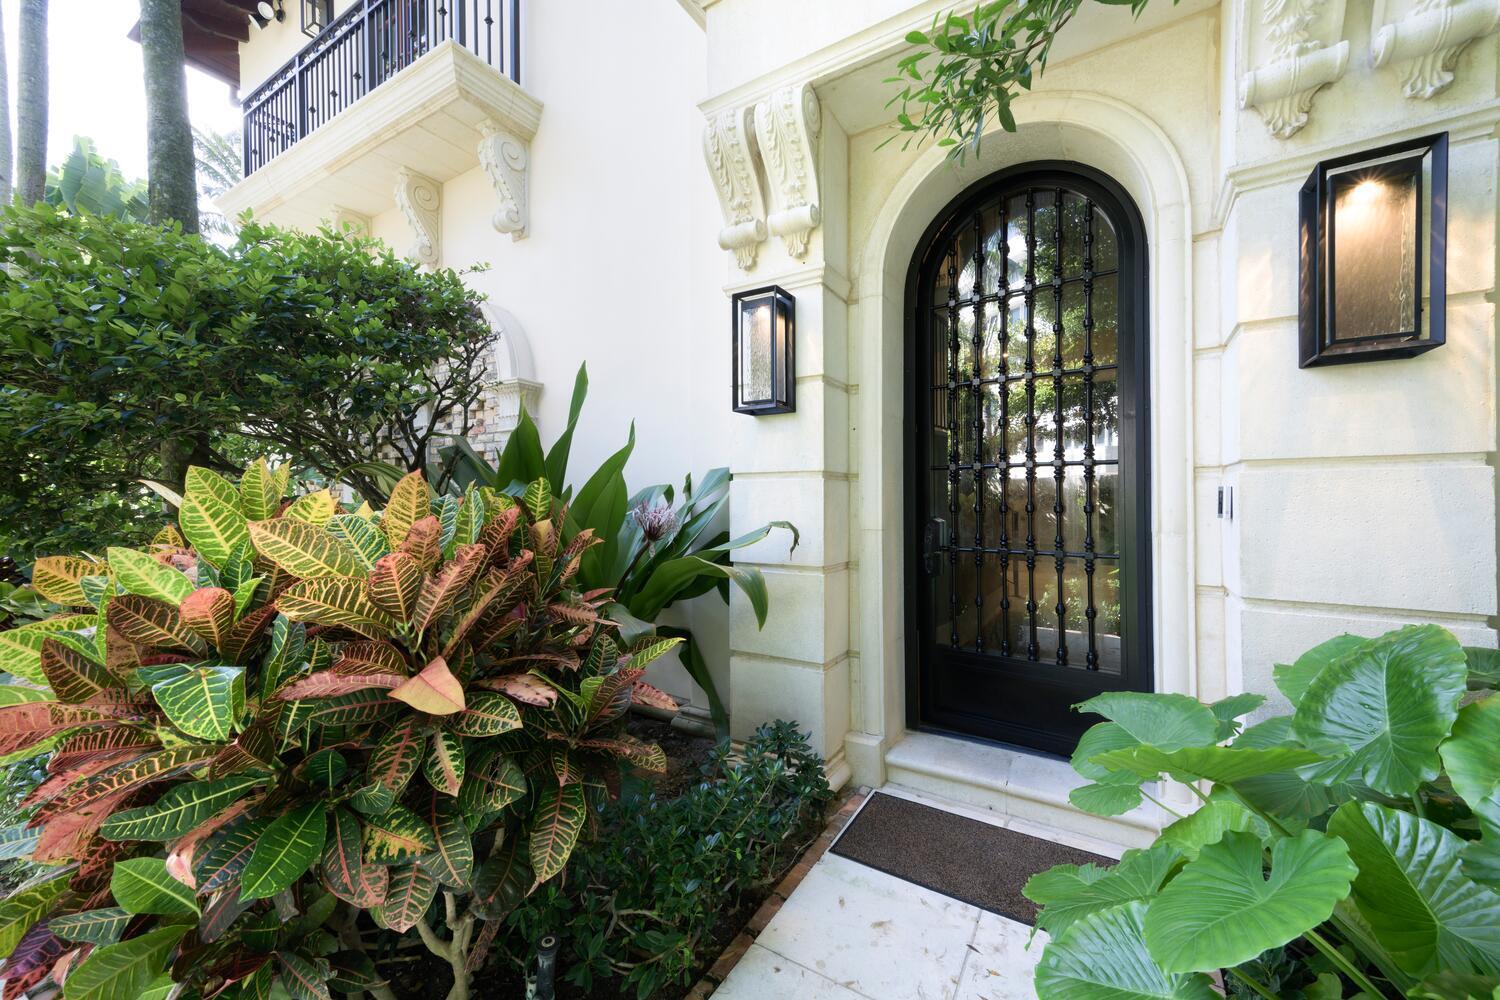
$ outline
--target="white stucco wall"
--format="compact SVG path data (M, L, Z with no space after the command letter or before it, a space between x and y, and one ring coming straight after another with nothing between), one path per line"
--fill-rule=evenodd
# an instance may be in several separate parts
M543 390L537 414L548 439L562 426L576 364L588 360L593 389L573 451L579 469L617 449L632 418L640 441L628 475L633 486L732 465L734 531L787 517L803 531L795 553L779 538L741 553L767 575L773 620L762 632L740 598L727 615L712 597L690 610L742 735L768 717L794 717L810 730L837 778L880 783L885 752L905 735L904 673L901 322L906 271L917 236L951 196L992 170L1038 158L1078 159L1115 176L1146 216L1151 272L1154 600L1157 688L1213 698L1246 688L1272 694L1271 666L1344 629L1372 633L1410 621L1439 621L1470 644L1495 644L1496 602L1494 306L1497 186L1497 37L1481 37L1456 60L1456 83L1430 101L1402 96L1399 71L1370 65L1371 2L1349 0L1338 33L1352 51L1342 78L1315 95L1306 127L1276 139L1257 112L1237 106L1240 76L1265 60L1260 0L1153 2L1138 21L1125 8L1091 5L1069 26L1035 92L1016 103L1020 133L988 135L980 156L957 168L930 149L877 148L888 136L887 77L909 31L949 3L880 0L704 0L706 30L670 0L591 6L586 25L561 4L527 4L524 87L545 105L531 151L530 236L516 243L489 226L494 200L488 177L476 168L443 184L442 265L492 265L471 280L525 327ZM1451 135L1447 345L1416 358L1299 371L1296 346L1297 190L1318 159L1446 129ZM822 218L802 259L771 235L747 271L716 245L723 218L700 149L704 115L748 107L782 87L813 85L824 117L816 154ZM775 282L797 295L798 412L754 419L729 412L728 293ZM400 248L411 240L406 221L393 207L372 219L372 231ZM1234 519L1216 517L1218 488L1234 490ZM266 47L243 65L278 65L287 55Z

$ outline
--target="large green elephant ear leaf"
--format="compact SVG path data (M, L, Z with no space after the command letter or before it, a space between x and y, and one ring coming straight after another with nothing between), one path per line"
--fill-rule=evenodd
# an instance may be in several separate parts
M1408 997L1418 1000L1500 1000L1500 977L1478 976L1445 971L1425 980L1408 993Z
M1459 712L1450 737L1440 746L1440 754L1454 788L1469 804L1478 804L1491 796L1500 786L1500 694L1494 694L1465 706Z
M1171 974L1164 972L1147 951L1143 940L1143 924L1148 907L1144 902L1134 901L1092 913L1078 921L1047 945L1036 971L1035 984L1038 1000L1221 1000L1208 977L1202 974Z
M1177 694L1149 694L1137 692L1105 692L1075 706L1077 711L1098 714L1115 723L1138 742L1167 751L1196 746L1209 746L1216 742L1218 720L1210 709L1189 696Z
M1439 770L1438 746L1446 738L1458 712L1458 704L1466 689L1467 663L1463 649L1450 633L1435 625L1405 627L1371 641L1329 664L1310 684L1294 715L1294 730L1309 749L1329 754L1349 754L1319 777L1328 782L1357 778L1373 789L1391 795L1411 795L1421 783L1436 777Z
M1500 976L1500 894L1475 882L1460 871L1464 840L1433 822L1377 804L1348 802L1338 809L1329 822L1329 832L1345 841L1360 872L1354 883L1354 902L1377 940L1402 970L1414 976L1426 976L1442 969Z
M1491 690L1500 689L1500 649L1473 647L1465 647L1465 651L1468 668L1468 687L1472 690Z
M1031 877L1023 888L1023 894L1042 908L1035 925L1055 938L1061 935L1076 922L1098 911L1132 901L1148 900L1154 896L1181 857L1171 846L1158 845L1148 850L1130 852L1113 868L1105 869L1092 865L1060 865Z
M1075 807L1096 815L1107 816L1121 815L1139 806L1142 801L1141 787L1145 779L1132 771L1115 769L1096 762L1097 756L1116 750L1127 750L1140 746L1140 742L1116 722L1102 722L1088 729L1079 741L1071 760L1074 770L1092 782L1069 791L1069 800Z
M1278 839L1272 847L1269 875L1264 870L1264 843L1258 835L1227 831L1218 842L1201 847L1197 859L1189 863L1150 905L1144 923L1145 942L1153 958L1168 972L1208 971L1241 964L1269 949L1283 945L1326 921L1347 894L1357 871L1342 840L1307 829L1294 838Z
M1262 812L1277 816L1279 821L1296 829L1304 828L1309 821L1326 813L1349 797L1341 788L1313 781L1303 772L1316 769L1314 768L1294 769L1245 778L1235 783L1234 791L1245 802ZM1271 749L1298 746L1292 727L1292 716L1276 716L1245 729L1230 746L1236 749Z
M1159 842L1177 849L1190 860L1196 859L1204 847L1219 842L1227 832L1249 832L1261 837L1269 836L1269 827L1265 821L1231 798L1219 797L1215 798L1187 816L1172 823L1162 831Z
M1336 659L1355 650L1371 640L1365 637L1344 634L1328 640L1305 652L1292 664L1276 664L1273 669L1273 680L1277 687L1294 707L1298 706L1311 683Z

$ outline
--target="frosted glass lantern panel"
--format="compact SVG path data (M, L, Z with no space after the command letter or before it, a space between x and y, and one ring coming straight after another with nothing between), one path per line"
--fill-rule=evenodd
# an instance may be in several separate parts
M1420 291L1417 264L1421 248L1418 224L1419 173L1412 170L1384 170L1378 168L1352 171L1331 178L1333 199L1332 266L1333 340L1342 341L1417 332Z
M778 324L773 299L767 298L747 301L742 304L740 317L741 327L740 398L743 403L755 403L772 401L774 391L773 342Z

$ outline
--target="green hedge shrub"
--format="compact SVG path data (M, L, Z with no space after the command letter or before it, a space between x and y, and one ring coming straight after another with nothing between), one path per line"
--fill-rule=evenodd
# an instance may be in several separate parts
M476 399L488 374L493 334L478 310L480 298L452 271L424 272L374 242L329 233L299 234L248 224L227 248L177 230L40 205L0 207L0 468L0 550L27 562L36 554L145 543L164 521L159 502L136 481L157 479L180 491L185 466L192 463L233 477L249 458L269 451L332 480L350 466L384 455L398 455L404 471L420 467L437 425ZM356 469L341 477L366 497L385 495Z
M703 781L673 800L652 795L622 799L604 811L604 835L576 852L567 880L544 885L510 915L501 943L510 961L523 965L531 960L534 943L549 932L560 937L559 975L584 989L618 977L622 990L645 999L668 985L687 987L712 948L726 943L713 936L739 908L769 887L771 880L819 834L825 810L832 797L820 760L791 722L777 722L760 727L738 754L721 742L703 768Z

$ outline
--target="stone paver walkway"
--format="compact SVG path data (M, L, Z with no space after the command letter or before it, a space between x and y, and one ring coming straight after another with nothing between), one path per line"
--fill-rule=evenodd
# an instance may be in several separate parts
M1031 940L1032 928L830 853L823 854L773 916L712 996L717 1000L1007 1000L1033 1000L1032 974L1046 939L1044 933ZM1117 857L1119 852L1086 838L1078 838L945 801L911 795L927 804Z

